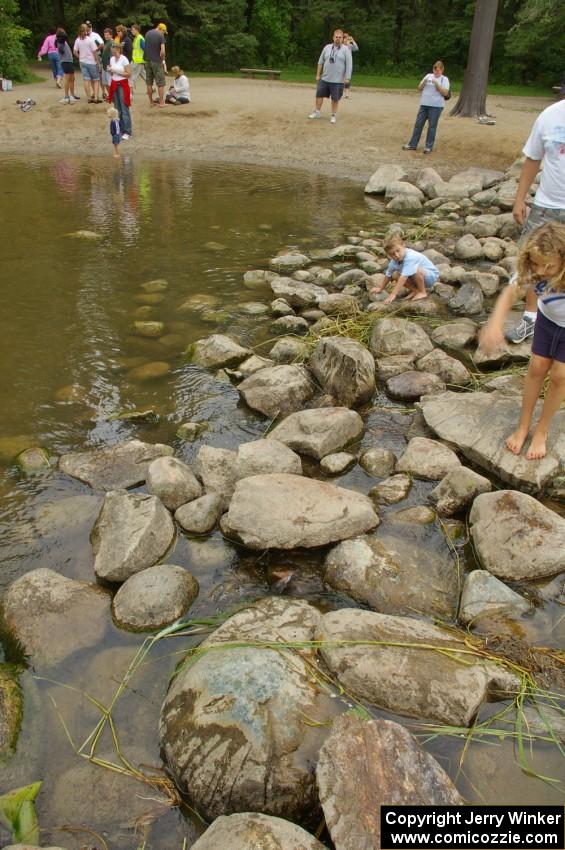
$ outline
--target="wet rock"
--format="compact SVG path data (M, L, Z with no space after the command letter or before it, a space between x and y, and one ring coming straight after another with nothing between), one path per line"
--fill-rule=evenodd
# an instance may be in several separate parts
M272 323L271 328L274 334L275 333L303 335L307 333L309 328L308 321L302 317L291 315L293 316L283 316Z
M275 365L274 361L268 358L255 355L253 355L238 365L236 372L238 377L244 378L248 377L265 368L270 367ZM226 370L231 377L232 374L232 370Z
M421 200L415 195L405 194L407 195L399 195L394 197L387 203L386 208L389 212L398 212L405 213L419 212L422 208Z
M103 237L99 234L93 231L87 230L79 230L66 234L70 238L79 239L92 242L101 241Z
M33 473L45 471L50 468L51 464L50 455L49 451L45 448L36 446L25 449L25 450L16 456L16 464L23 473Z
M375 361L370 352L360 343L346 337L323 337L319 342L309 361L309 367L325 391L333 395L344 407L352 407L362 404L371 398L375 390Z
M98 578L111 582L123 582L132 575L153 565L163 557L174 539L174 528L172 520L167 510L155 496L127 493L124 489L107 492L100 514L91 534L94 557L94 570Z
M456 454L451 449L439 442L422 437L416 437L411 439L404 453L397 463L397 471L409 474L416 478L421 478L427 480L439 480L443 478L453 469L460 466L460 462Z
M342 273L335 278L332 283L332 288L341 291L350 284L357 283L359 284L367 282L367 274L360 269L351 269Z
M371 335L370 350L377 357L395 355L409 355L416 358L422 357L432 350L433 346L426 332L415 323L405 319L393 318L383 318L376 321Z
M223 643L244 642L272 642L307 643L313 640L314 634L320 623L321 615L318 609L304 600L269 596L251 603L225 621L203 642L203 646L217 645ZM306 647L300 652L306 655L311 655L312 649Z
M154 361L130 369L127 373L127 378L136 383L145 383L160 379L171 373L171 365L165 361Z
M498 696L500 686L519 688L518 677L501 674L499 667L479 660L474 661L467 653L458 655L456 651L468 649L464 639L456 637L455 633L419 620L353 609L342 609L325 614L315 638L321 642L320 653L330 670L344 688L356 697L398 714L429 719L450 725L469 726L483 702L492 694Z
M313 397L315 391L315 387L308 372L304 367L297 365L279 365L263 369L243 381L238 388L242 397L249 407L271 418L297 410Z
M467 509L478 495L492 491L492 485L488 479L465 467L460 466L451 470L440 483L429 495L430 500L434 503L439 514L443 516L452 516Z
M261 439L240 445L238 449L234 467L234 475L236 481L253 475L273 473L285 473L302 475L302 463L300 457L283 443L271 438L272 439Z
M132 326L132 331L135 335L147 338L157 338L162 336L165 332L165 326L164 322L158 321L135 321Z
M408 494L411 488L412 484L411 478L407 475L403 474L396 474L384 480L378 484L369 491L369 496L379 504L394 504L403 500Z
M271 302L271 311L275 317L279 317L291 315L294 315L294 310L283 298L278 298Z
M311 759L318 749L323 734L320 729L304 723L304 717L315 717L320 723L333 718L339 708L326 692L312 681L310 669L298 653L268 648L220 646L206 653L180 672L174 680L162 708L160 726L161 746L170 771L180 787L187 790L198 810L210 820L233 811L255 811L297 820L310 818L317 805ZM206 643L219 645L224 641L262 641L311 640L319 615L314 611L305 629L305 603L293 603L286 609L264 599L265 607L253 606L237 615L238 622L233 625L229 619Z
M250 349L241 346L227 335L214 334L207 338L198 340L187 348L186 353L190 362L206 368L218 368L237 365L253 353Z
M352 295L343 292L339 293L325 294L324 298L320 300L319 305L320 309L329 316L352 316L360 313L360 306L356 298Z
M558 475L560 466L565 463L565 411L559 411L554 417L548 441L548 452L545 458L536 462L526 461L524 454L515 455L506 448L505 443L513 423L518 422L520 414L520 398L513 395L479 392L462 394L447 392L422 401L422 409L427 424L440 438L458 449L470 462L483 468L517 488L532 492L539 492L550 485L553 478ZM540 408L538 404L537 416Z
M62 455L59 461L59 467L63 472L88 484L95 489L108 490L127 488L137 486L145 482L148 468L152 461L159 457L173 455L173 448L163 444L151 444L136 440L118 443L106 448L89 450L85 452L75 452Z
M565 520L531 496L510 489L480 495L475 499L469 518L473 543L481 566L492 574L502 579L518 581L553 576L565 570Z
M202 488L191 469L181 461L173 457L165 457L154 460L150 465L147 472L147 489L150 494L156 496L169 510L174 511L181 506L202 495Z
M234 469L236 453L226 449L207 446L201 446L194 463L194 471L201 481L207 494L214 493L221 497L223 505L227 506L233 494L235 484Z
M270 352L270 357L275 363L282 364L290 364L303 361L308 356L309 352L308 345L300 340L292 338L281 338L275 343Z
M120 587L113 600L112 609L115 622L120 626L137 631L157 630L175 621L186 613L197 596L199 591L198 581L186 570L176 565L162 564L141 571L131 577Z
M384 478L388 476L393 472L396 465L396 457L394 453L387 449L379 447L372 447L363 451L360 457L359 462L360 466L371 476Z
M23 710L23 697L21 688L18 681L19 670L13 665L0 662L0 764L2 765L14 755L20 730Z
M5 594L3 604L5 623L18 639L34 663L40 662L52 666L65 660L74 653L97 644L103 637L108 621L109 597L96 586L67 578L49 569L40 568L27 573L11 584Z
M420 398L420 396L445 391L445 384L438 375L423 371L411 370L395 376L386 381L386 391L389 396L394 399L412 401Z
M428 190L428 194L433 198L441 198L443 201L448 200L453 200L458 201L462 199L467 198L473 193L476 188L476 184L468 184L460 182L454 183L446 182L441 182L431 184Z
M186 422L179 426L176 432L176 436L180 439L191 442L197 439L200 435L206 431L208 426L207 423L199 422Z
M387 519L391 522L397 524L403 524L424 526L429 525L435 521L436 517L436 512L427 506L419 505L404 508L388 514Z
M134 301L143 305L147 305L152 306L159 304L165 300L165 295L158 293L147 293L149 294L142 293L134 296Z
M88 395L85 389L78 385L74 384L70 384L59 387L55 392L53 397L56 402L64 404L85 404L88 400ZM153 309L151 308L139 308L142 309Z
M464 805L464 801L448 776L431 755L425 752L414 737L400 724L378 718L368 720L348 712L335 720L329 737L322 746L316 772L318 787L326 823L334 844L340 850L374 850L381 845L380 824L381 805L403 806Z
M147 293L163 292L168 290L169 286L168 282L164 279L154 279L140 285L140 289Z
M451 619L455 619L459 594L458 575L449 550L445 544L440 553L434 551L433 557L426 558L425 569L422 562L422 545L417 535L413 537L379 531L378 536L374 533L340 543L331 549L326 557L324 581L333 588L346 593L357 601L381 612L411 616L415 613Z
M477 326L473 321L463 319L461 320L447 323L436 328L432 332L431 337L434 343L439 346L448 350L459 350L464 348L471 344L476 338L477 332Z
M356 462L356 457L350 453L344 452L340 452L327 455L321 460L320 465L322 472L332 475L337 475L342 474L351 468Z
M384 381L413 369L414 363L414 357L410 355L395 355L388 357L380 357L377 362L377 372L379 380Z
M462 362L451 356L439 349L434 349L433 351L421 358L416 363L416 369L437 375L445 384L464 386L468 384L471 380L471 375L469 371Z
M384 194L387 186L391 181L403 181L408 175L407 169L400 165L391 164L380 166L370 177L364 189L365 193L370 194Z
M326 290L320 286L310 283L297 281L291 278L285 277L278 277L269 282L276 299L282 299L295 308L305 308L318 306L321 301L327 296Z
M319 460L329 454L343 449L362 435L364 428L363 421L357 413L342 407L327 408L327 407L292 413L269 433L267 439L276 439L301 454L307 455Z
M112 414L109 418L110 421L141 422L148 424L157 424L160 420L160 415L152 408L148 408L146 409L129 409Z
M495 613L501 613L513 615L519 615L528 611L530 607L529 603L522 597L488 572L484 570L474 570L466 578L461 597L459 618L463 624L469 624L484 615Z
M454 251L455 257L460 260L469 261L481 259L483 255L481 244L476 237L469 233L461 237L456 243Z
M463 315L476 315L482 312L484 304L482 290L477 284L468 283L463 285L455 296L448 301L448 306L450 311L456 314Z
M277 276L274 272L266 270L251 270L244 273L243 278L243 285L248 288L253 288L267 285Z
M205 534L212 531L220 517L223 509L223 501L221 497L213 493L198 498L187 504L181 506L175 513L175 519L186 532L198 534Z
M360 494L328 483L288 474L266 474L246 478L238 482L227 513L222 520L223 532L234 536L251 549L291 549L299 547L313 548L351 537L369 530L379 524L370 499Z
M216 818L212 824L200 838L192 846L192 850L224 850L228 847L232 850L270 850L277 847L281 850L325 850L324 846L312 835L299 826L284 819L253 812L245 812Z
M290 253L288 254L280 255L270 260L269 263L270 269L278 273L285 274L291 273L306 266L310 263L310 259L306 255L299 253Z

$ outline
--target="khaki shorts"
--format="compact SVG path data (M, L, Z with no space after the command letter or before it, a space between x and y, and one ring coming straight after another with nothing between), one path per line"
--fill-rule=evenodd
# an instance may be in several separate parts
M150 62L145 62L146 78L147 86L152 86L154 81L159 88L165 86L165 74L162 63Z

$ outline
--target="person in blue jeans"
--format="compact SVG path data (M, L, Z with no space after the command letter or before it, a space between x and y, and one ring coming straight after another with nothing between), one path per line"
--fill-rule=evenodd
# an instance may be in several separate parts
M450 87L449 79L443 74L444 66L440 60L435 62L432 74L426 74L419 84L418 89L421 93L419 109L410 141L402 146L402 150L416 150L426 121L428 122L428 126L424 150L424 154L431 154L435 140L438 122L445 104L444 98L448 95Z

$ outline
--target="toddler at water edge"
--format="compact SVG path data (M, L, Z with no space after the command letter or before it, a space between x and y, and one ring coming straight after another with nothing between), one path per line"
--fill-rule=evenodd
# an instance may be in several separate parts
M550 222L534 230L522 247L518 259L518 274L502 292L488 321L481 331L479 345L487 354L495 351L504 345L504 322L509 311L518 298L523 297L528 287L533 287L537 296L537 309L532 346L532 355L525 381L519 425L506 441L507 448L516 455L520 453L528 434L537 402L548 373L550 380L526 456L527 461L545 458L548 433L551 421L565 399L565 224Z
M410 291L405 300L420 300L427 297L427 291L439 280L439 271L427 256L417 251L407 248L399 234L393 234L384 241L384 249L390 261L385 274L385 278L381 285L371 288L370 292L374 294L380 293L388 284L393 279L394 285L390 293L383 303L387 304L392 303L404 287Z
M121 139L121 135L120 126L118 118L119 117L118 110L113 107L107 109L107 114L110 119L110 133L114 149L114 158L120 158L119 146Z

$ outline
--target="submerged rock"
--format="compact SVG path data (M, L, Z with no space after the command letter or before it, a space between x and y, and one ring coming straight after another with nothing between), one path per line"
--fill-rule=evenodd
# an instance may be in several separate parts
M251 549L291 549L299 547L311 548L355 536L375 527L379 521L370 499L360 494L328 483L288 474L253 475L238 482L228 512L223 518L222 527L225 533L234 536Z
M130 369L127 373L127 378L136 383L144 383L163 378L171 372L171 365L165 361L153 361Z
M342 407L320 408L292 413L270 432L267 439L276 439L298 452L319 459L344 448L362 435L364 428L363 421L357 413Z
M150 463L158 457L173 455L173 449L167 445L145 443L138 440L130 440L106 448L90 450L85 452L75 452L62 455L59 461L59 467L63 472L88 484L95 489L110 490L133 487L144 483Z
M201 339L188 346L186 353L190 362L206 368L220 368L226 366L235 366L254 353L249 349L241 346L228 336L220 334L214 334L207 338Z
M362 404L371 398L375 390L375 362L373 356L364 346L352 339L345 337L323 337L319 342L308 364L310 369L325 391L333 395L344 407L352 407Z
M473 570L466 578L461 597L459 617L462 623L467 624L471 623L484 615L499 613L519 615L529 610L530 604L521 596L485 570Z
M245 812L216 818L206 831L192 846L192 850L249 850L292 850L325 850L324 846L312 835L290 821L256 812Z
M120 587L113 600L112 607L113 615L117 624L136 631L156 630L175 621L186 613L197 596L199 591L198 582L188 571L177 565L161 564L141 571L132 576Z
M239 385L238 389L244 400L252 409L257 410L270 418L297 410L313 397L315 391L315 387L308 372L304 367L297 365L279 365L265 368L246 379Z
M412 485L412 481L409 475L402 474L395 474L384 480L378 484L369 491L369 496L379 504L394 504L403 500L408 494Z
M51 465L50 454L48 450L42 447L30 447L16 456L16 463L22 472L31 473L40 472L50 468Z

